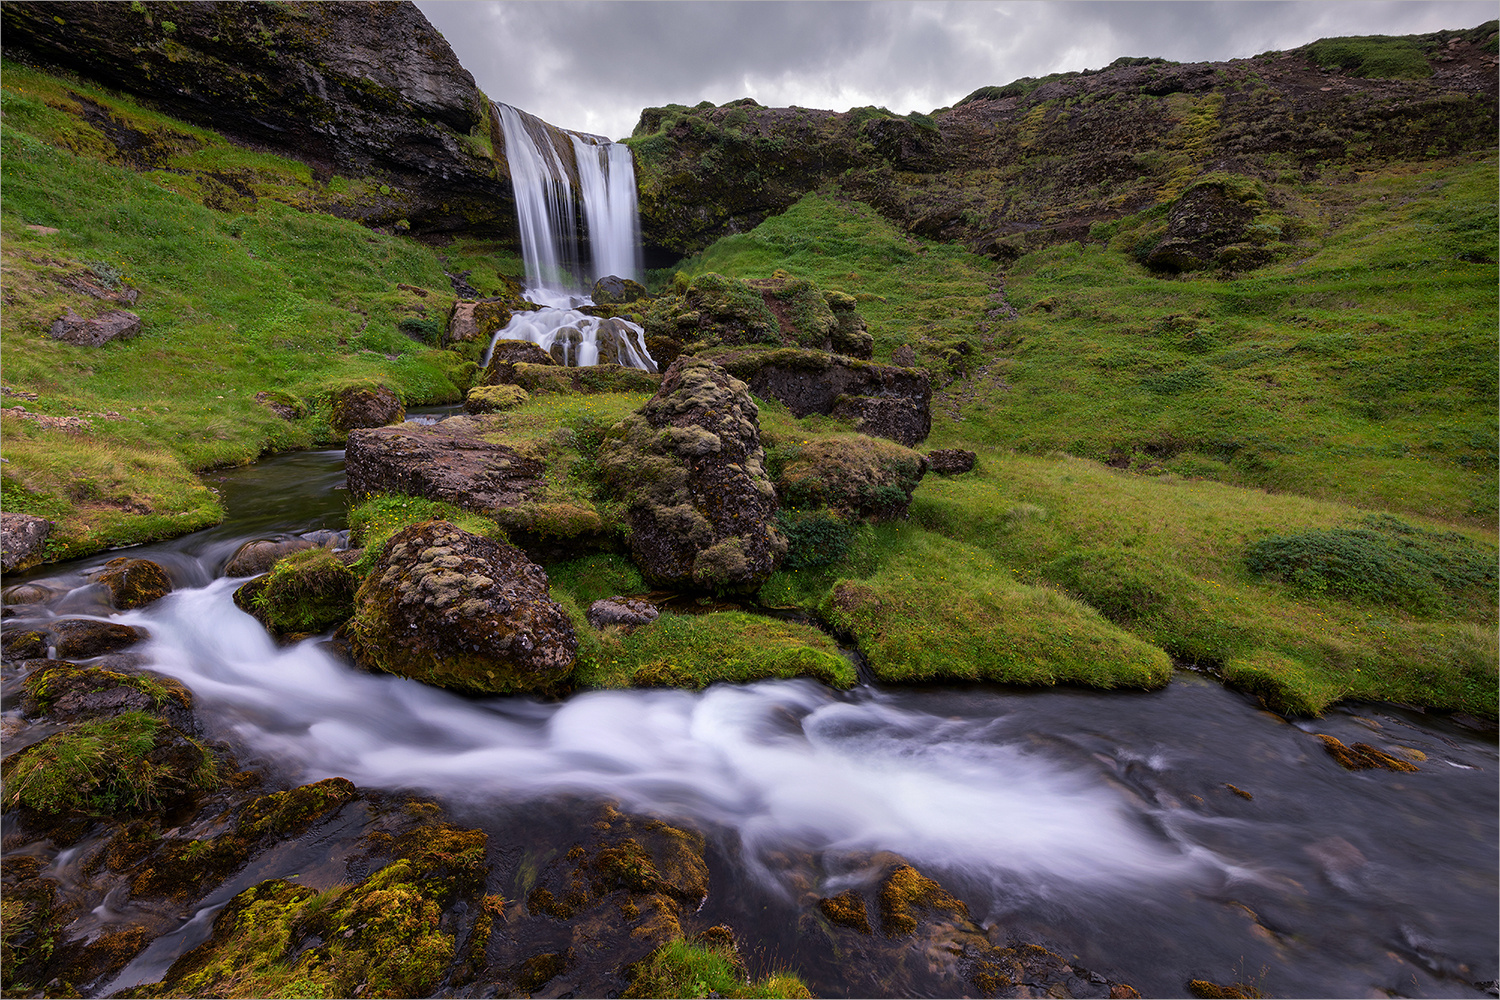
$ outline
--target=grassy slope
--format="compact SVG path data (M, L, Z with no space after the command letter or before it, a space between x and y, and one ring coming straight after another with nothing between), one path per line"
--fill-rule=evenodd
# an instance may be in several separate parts
M1493 156L1371 173L1358 185L1312 182L1275 193L1305 218L1297 256L1240 277L1154 278L1117 245L1059 246L1021 258L1005 276L1005 297L1020 315L978 327L998 278L986 260L898 234L866 207L820 193L748 234L725 238L682 268L760 278L778 266L858 296L882 357L906 342L933 357L957 336L973 348L935 400L932 446L975 448L981 468L961 478L928 478L915 496L910 523L864 533L858 554L834 570L778 575L766 593L779 600L816 604L858 635L876 670L894 678L985 675L994 679L1151 684L1151 666L1098 673L1068 667L1085 619L1004 614L1000 604L1038 586L1067 590L1149 644L1216 671L1289 711L1316 712L1342 697L1380 698L1496 714L1494 583L1435 612L1349 601L1252 574L1244 567L1246 545L1269 536L1358 525L1370 511L1391 511L1427 530L1455 527L1492 562L1494 549L1495 164ZM988 644L1047 649L1040 670L977 654Z
M4 285L4 387L23 396L6 399L34 413L87 420L83 429L52 429L14 415L4 416L4 507L57 519L50 547L52 557L81 554L109 545L162 537L213 522L221 515L216 499L190 473L330 438L323 404L334 387L355 381L390 384L410 404L458 399L461 362L455 355L433 350L399 333L401 319L442 319L454 296L437 253L427 246L297 206L335 208L340 197L358 197L369 182L336 177L315 183L305 165L233 146L215 134L161 118L106 90L6 63L3 94L4 202L0 215ZM137 288L144 332L133 340L90 350L47 338L46 327L69 306L87 317L116 306L60 288L59 279L76 273ZM142 172L119 163L123 156L88 119L81 97L106 109L114 121L153 140L159 168ZM500 290L499 269L519 270L519 263L480 245L447 247L448 268L456 271L485 261L469 279L484 291ZM286 422L252 399L262 390L288 392L312 405L308 419Z

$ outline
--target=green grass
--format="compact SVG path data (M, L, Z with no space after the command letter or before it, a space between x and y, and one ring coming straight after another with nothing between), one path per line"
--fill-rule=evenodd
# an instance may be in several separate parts
M633 980L621 996L632 998L690 998L715 996L733 998L807 998L813 995L797 976L789 972L774 973L756 980L747 980L737 955L727 946L692 943L676 938L652 952L650 956L629 968Z
M446 264L432 248L320 212L363 197L355 179L315 182L305 164L236 147L213 133L170 121L106 90L5 63L1 136L5 146L0 234L5 290L3 338L5 388L38 395L24 404L33 414L84 419L88 425L62 431L6 420L5 508L43 514L58 521L56 556L157 538L213 523L222 515L215 498L191 476L197 471L332 439L325 410L334 387L355 382L388 384L410 405L461 399L462 359L403 335L402 324L442 322L454 297L443 268L464 270L481 291L501 292L514 259L472 239L453 244ZM91 350L47 338L46 327L68 306L87 317L117 306L61 288L61 279L88 271L139 290L140 336ZM77 94L103 107L118 121L154 138L163 168L139 173L125 165L111 142L84 119ZM261 391L286 394L313 406L306 419L285 422L253 399ZM220 199L198 181L212 171L233 173L253 189L254 198ZM99 484L97 497L72 497L74 466Z

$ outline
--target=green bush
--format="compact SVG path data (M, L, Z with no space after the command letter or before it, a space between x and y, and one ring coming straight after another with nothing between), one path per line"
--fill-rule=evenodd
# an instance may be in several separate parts
M1496 579L1495 555L1484 552L1457 532L1435 532L1413 526L1387 515L1365 517L1362 528L1314 530L1288 536L1273 536L1250 545L1245 552L1246 566L1253 574L1281 579L1300 589L1316 593L1325 591L1345 598L1430 612L1450 611L1456 603L1493 602Z
M840 562L847 556L856 531L855 525L826 508L807 511L783 510L777 513L777 526L788 541L788 549L780 568L789 571L827 566Z

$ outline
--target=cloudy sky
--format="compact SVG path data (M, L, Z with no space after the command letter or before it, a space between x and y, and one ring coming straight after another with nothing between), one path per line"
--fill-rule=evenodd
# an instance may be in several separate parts
M980 86L1004 84L1019 77L1102 67L1120 56L1158 56L1180 61L1224 60L1295 47L1322 37L1356 34L1407 34L1474 26L1496 16L1493 0L1375 0L1115 2L877 0L873 2L766 2L606 0L418 0L417 5L446 38L486 94L569 129L621 138L629 135L643 107L752 97L766 105L840 110L875 104L899 113L947 107Z

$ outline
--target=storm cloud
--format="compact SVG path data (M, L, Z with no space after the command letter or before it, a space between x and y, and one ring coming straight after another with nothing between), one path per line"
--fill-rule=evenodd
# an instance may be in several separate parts
M506 2L502 0L425 0L416 4L445 37L485 94L570 129L620 138L629 135L643 107L752 97L764 104L841 110L875 104L899 113L947 107L980 86L1005 84L1016 78L1105 66L1120 56L1157 56L1180 61L1225 60L1299 46L1322 37L1357 34L1407 34L1472 27L1495 16L1490 0L1411 0L1407 2L1085 2L693 2Z

